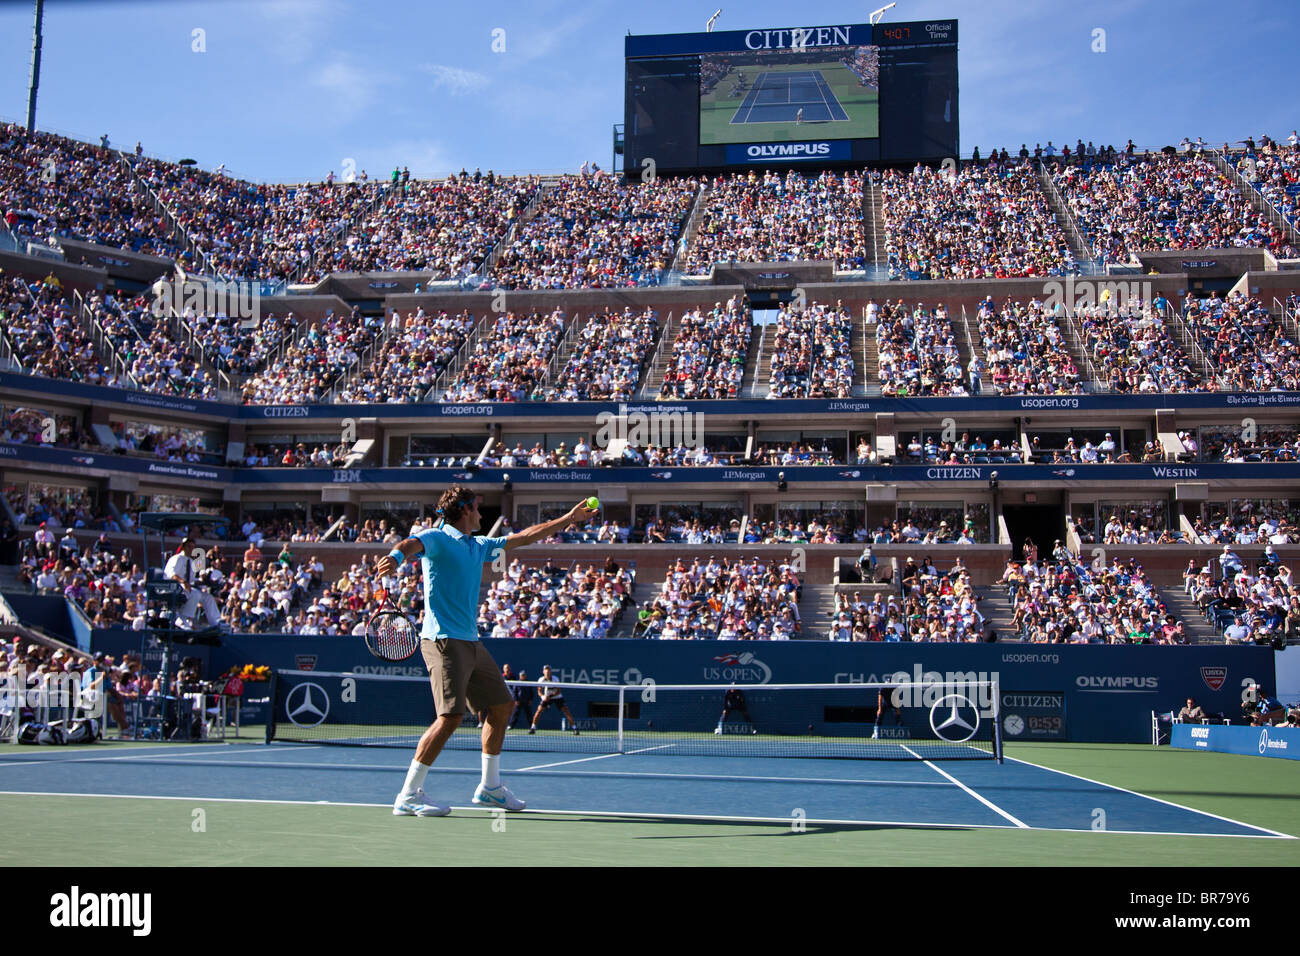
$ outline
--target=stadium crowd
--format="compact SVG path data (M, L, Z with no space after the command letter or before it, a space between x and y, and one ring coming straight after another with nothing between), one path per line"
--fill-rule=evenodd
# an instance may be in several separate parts
M880 178L886 228L886 248L891 278L932 279L959 279L1065 275L1076 267L1069 245L1045 199L1031 165L1023 163L1005 166L971 164L959 170L936 170L919 165L910 172L886 170Z
M681 558L669 569L659 593L642 608L635 636L663 640L790 640L799 636L801 629L798 604L801 588L800 580L789 564L768 564L755 557L748 561L710 558L704 564L696 557L689 566Z
M442 180L404 181L388 191L383 200L364 213L333 256L326 271L353 272L396 271L430 271L432 280L460 279L477 272L536 196L541 185L538 177L497 177L492 173L470 175L463 172Z
M713 263L777 261L832 260L841 271L863 267L865 248L861 174L829 173L811 176L792 171L783 176L775 172L723 175L709 182L697 230L686 261L686 272L693 274L707 273Z
M850 397L855 367L851 349L853 323L848 310L841 302L834 309L814 302L806 309L783 307L778 314L771 349L769 398L845 398Z
M919 566L910 555L901 571L902 596L878 592L868 602L860 592L836 594L836 605L827 637L833 641L876 642L978 642L984 640L985 620L979 609L980 599L960 558L948 572L939 571L930 557L926 555Z
M1186 644L1184 626L1161 600L1156 589L1135 558L1124 562L1117 555L1105 567L1092 567L1058 544L1053 553L1039 560L1009 561L1000 582L1006 586L1013 610L1012 627L1024 640L1037 643L1127 643Z
M510 312L501 315L480 335L473 350L442 397L443 402L526 401L545 379L550 362L566 328L565 312L557 310L546 316L536 312L527 315Z
M519 223L489 271L496 286L508 289L545 288L613 288L657 285L674 258L677 242L701 183L695 178L652 178L649 182L627 181L600 172L577 176L565 176L545 192L533 217Z
M720 301L708 312L697 309L683 314L668 357L659 399L712 399L735 398L739 396L752 335L753 323L749 312L733 298L724 308Z

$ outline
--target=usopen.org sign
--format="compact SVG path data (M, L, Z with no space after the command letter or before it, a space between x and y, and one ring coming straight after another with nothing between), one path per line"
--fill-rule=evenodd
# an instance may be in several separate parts
M726 163L731 164L758 163L785 161L822 161L847 160L852 158L851 141L844 140L814 142L733 144L726 146Z

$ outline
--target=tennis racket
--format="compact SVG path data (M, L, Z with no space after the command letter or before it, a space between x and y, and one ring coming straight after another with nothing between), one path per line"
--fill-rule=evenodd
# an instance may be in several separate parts
M407 615L393 605L386 591L382 605L370 618L365 629L365 640L368 650L377 657L391 661L402 661L412 656L418 650L420 638L416 626Z

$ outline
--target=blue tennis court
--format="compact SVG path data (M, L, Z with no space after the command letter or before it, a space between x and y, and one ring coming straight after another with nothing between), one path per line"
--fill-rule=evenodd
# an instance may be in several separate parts
M508 784L530 805L525 814L765 822L937 828L941 827L1295 839L1282 833L1008 757L1004 765L993 762L872 761L741 757L694 757L636 754L519 753L507 750L503 770ZM0 793L366 806L386 814L411 757L408 750L299 744L166 744L57 750L35 749L0 753ZM456 814L488 814L468 805L479 775L479 755L472 751L445 751L424 785L431 797L452 803Z
M849 121L849 117L819 70L796 72L765 72L760 74L744 100L729 122L733 125L751 123L788 122L820 123Z

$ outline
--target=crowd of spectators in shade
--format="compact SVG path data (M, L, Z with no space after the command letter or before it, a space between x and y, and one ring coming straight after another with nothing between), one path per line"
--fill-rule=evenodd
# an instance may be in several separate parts
M658 315L651 307L636 313L627 306L621 313L610 311L593 314L576 334L571 353L555 380L544 388L541 397L548 401L624 401L634 397L647 356L655 343L658 331Z
M1206 544L1267 545L1300 544L1300 501L1286 499L1272 500L1241 499L1228 502L1215 502L1207 505L1207 513L1193 519L1193 527L1199 541Z
M824 173L814 176L792 171L785 174L753 171L716 177L708 183L696 233L690 246L685 271L694 275L708 272L713 263L779 261L830 260L842 271L863 267L866 243L862 198L863 180L860 173Z
M566 329L565 312L558 310L546 315L536 312L528 314L508 312L499 316L479 336L471 353L442 397L442 401L459 403L492 401L515 402L526 401L544 380L551 360Z
M1189 543L1180 529L1168 525L1163 516L1150 509L1131 509L1125 513L1114 511L1103 520L1101 543L1106 544L1130 545L1135 544L1166 544Z
M1039 559L1009 562L999 582L1006 586L1013 610L1011 630L1027 641L1038 643L1124 643L1181 644L1187 641L1183 623L1172 614L1145 572L1134 558L1124 562L1117 556L1104 566L1092 567L1058 543L1051 554Z
M1218 378L1214 388L1237 391L1288 391L1300 389L1300 346L1273 317L1259 299L1234 292L1224 297L1217 293L1205 298L1187 297L1183 304L1183 320L1195 336Z
M158 256L176 256L180 251L173 237L174 229L165 215L157 210L148 197L134 188L131 169L116 152L49 133L28 131L18 124L0 123L0 205L9 228L17 237L49 243L66 238Z
M952 521L942 515L948 513L941 509L929 509L921 508L913 510L908 514L883 523L870 530L862 529L853 533L852 540L874 544L888 544L892 543L929 545L944 544L972 544L987 543L988 537L987 529L981 529L972 516L962 517L952 513Z
M355 309L349 314L331 313L319 321L313 321L305 332L299 327L300 335L294 343L286 348L278 360L244 381L242 391L244 404L308 404L321 401L341 376L355 368L364 352L372 345L382 320L368 319Z
M875 325L878 351L878 363L881 394L888 397L925 396L964 396L969 394L964 383L965 376L955 334L946 309L942 304L928 310L921 302L909 310L900 298L897 303L878 306L872 300L867 307L867 323Z
M1222 633L1227 644L1267 644L1300 636L1300 592L1290 567L1284 564L1272 545L1268 545L1253 565L1236 554L1226 543L1220 555L1201 566L1191 559L1184 571L1184 590L1210 624Z
M823 442L816 446L811 442L758 442L755 446L751 460L745 464L760 466L810 466L843 464L832 450Z
M203 433L183 428L164 426L148 426L142 423L113 422L110 427L115 439L114 450L124 455L145 456L172 462L197 463L212 463L221 456L207 446L206 437Z
M790 305L780 310L773 334L770 362L771 366L769 398L845 398L850 397L855 368L851 345L853 321L848 310L840 301L834 308L813 302L806 310Z
M1167 460L1165 449L1158 439L1145 442L1141 449L1121 447L1110 432L1106 432L1100 441L1095 442L1090 439L1077 439L1069 435L1059 447L1048 447L1037 435L1030 438L1030 459L1036 464L1108 464L1159 463Z
M626 608L633 604L632 594L636 575L607 556L603 566L577 564L567 569L548 563L541 567L529 567L517 559L511 561L502 577L492 583L478 611L479 636L501 638L605 638L618 622Z
M840 514L816 514L807 520L788 518L779 518L763 521L751 517L747 523L743 541L747 543L775 544L784 543L838 544L853 541L861 529L855 531L847 517Z
M668 356L659 399L721 399L738 397L743 381L745 365L753 332L752 316L733 297L725 307L718 301L712 310L694 309L683 314Z
M885 170L880 179L886 232L885 243L891 278L934 279L962 279L1065 275L1075 268L1074 256L1039 185L1033 167L1027 164L990 164L940 170L918 165L911 171Z
M462 279L477 272L533 200L541 186L539 177L497 177L491 170L485 175L478 170L472 175L462 170L460 174L440 180L411 181L408 177L389 190L382 202L364 214L334 254L327 271L350 272L398 271L429 271L433 280Z
M994 395L1047 394L1079 394L1083 392L1082 376L1069 350L1057 316L1036 299L1026 304L1007 299L999 309L990 295L977 307L975 332L984 351L983 367L978 374L982 386L986 381Z
M476 319L467 309L454 316L444 310L436 316L427 315L422 307L403 318L395 310L389 326L390 333L367 366L337 391L339 402L371 403L416 402L425 400L439 375L443 373L472 333Z
M1175 152L1135 155L1130 145L1113 163L1065 166L1052 172L1052 178L1096 257L1109 262L1130 262L1140 251L1171 249L1267 247L1283 258L1296 255L1284 231L1253 206L1234 181L1198 152L1180 155Z
M1258 462L1295 461L1300 459L1300 429L1293 425L1282 425L1259 423L1252 432L1240 427L1208 427L1201 429L1203 441L1199 444L1200 460L1231 462ZM1196 460L1198 444L1190 435L1182 440L1191 460Z
M246 446L242 460L243 467L343 468L351 446L345 442L332 445L319 443L309 447L308 442L292 443L259 443Z
M94 528L101 519L96 513L92 497L86 492L76 492L69 489L62 494L42 493L33 492L25 495L19 490L9 490L6 495L17 520L17 526L36 525L53 530L64 528Z
M546 191L534 215L517 226L489 271L496 286L509 289L548 288L620 288L657 285L674 260L678 241L701 183L699 179L658 177L646 182L598 173L563 177Z
M789 564L766 563L753 556L748 562L725 557L720 561L711 556L706 562L696 557L689 566L682 558L669 568L659 593L644 605L634 636L662 640L787 640L799 638L801 630L798 602L802 586L799 578Z
M830 640L845 642L978 642L984 640L985 618L979 609L980 599L972 585L969 572L958 557L950 571L940 571L928 555L919 564L910 555L900 571L902 595L875 593L869 601L861 592L838 593L828 636Z

